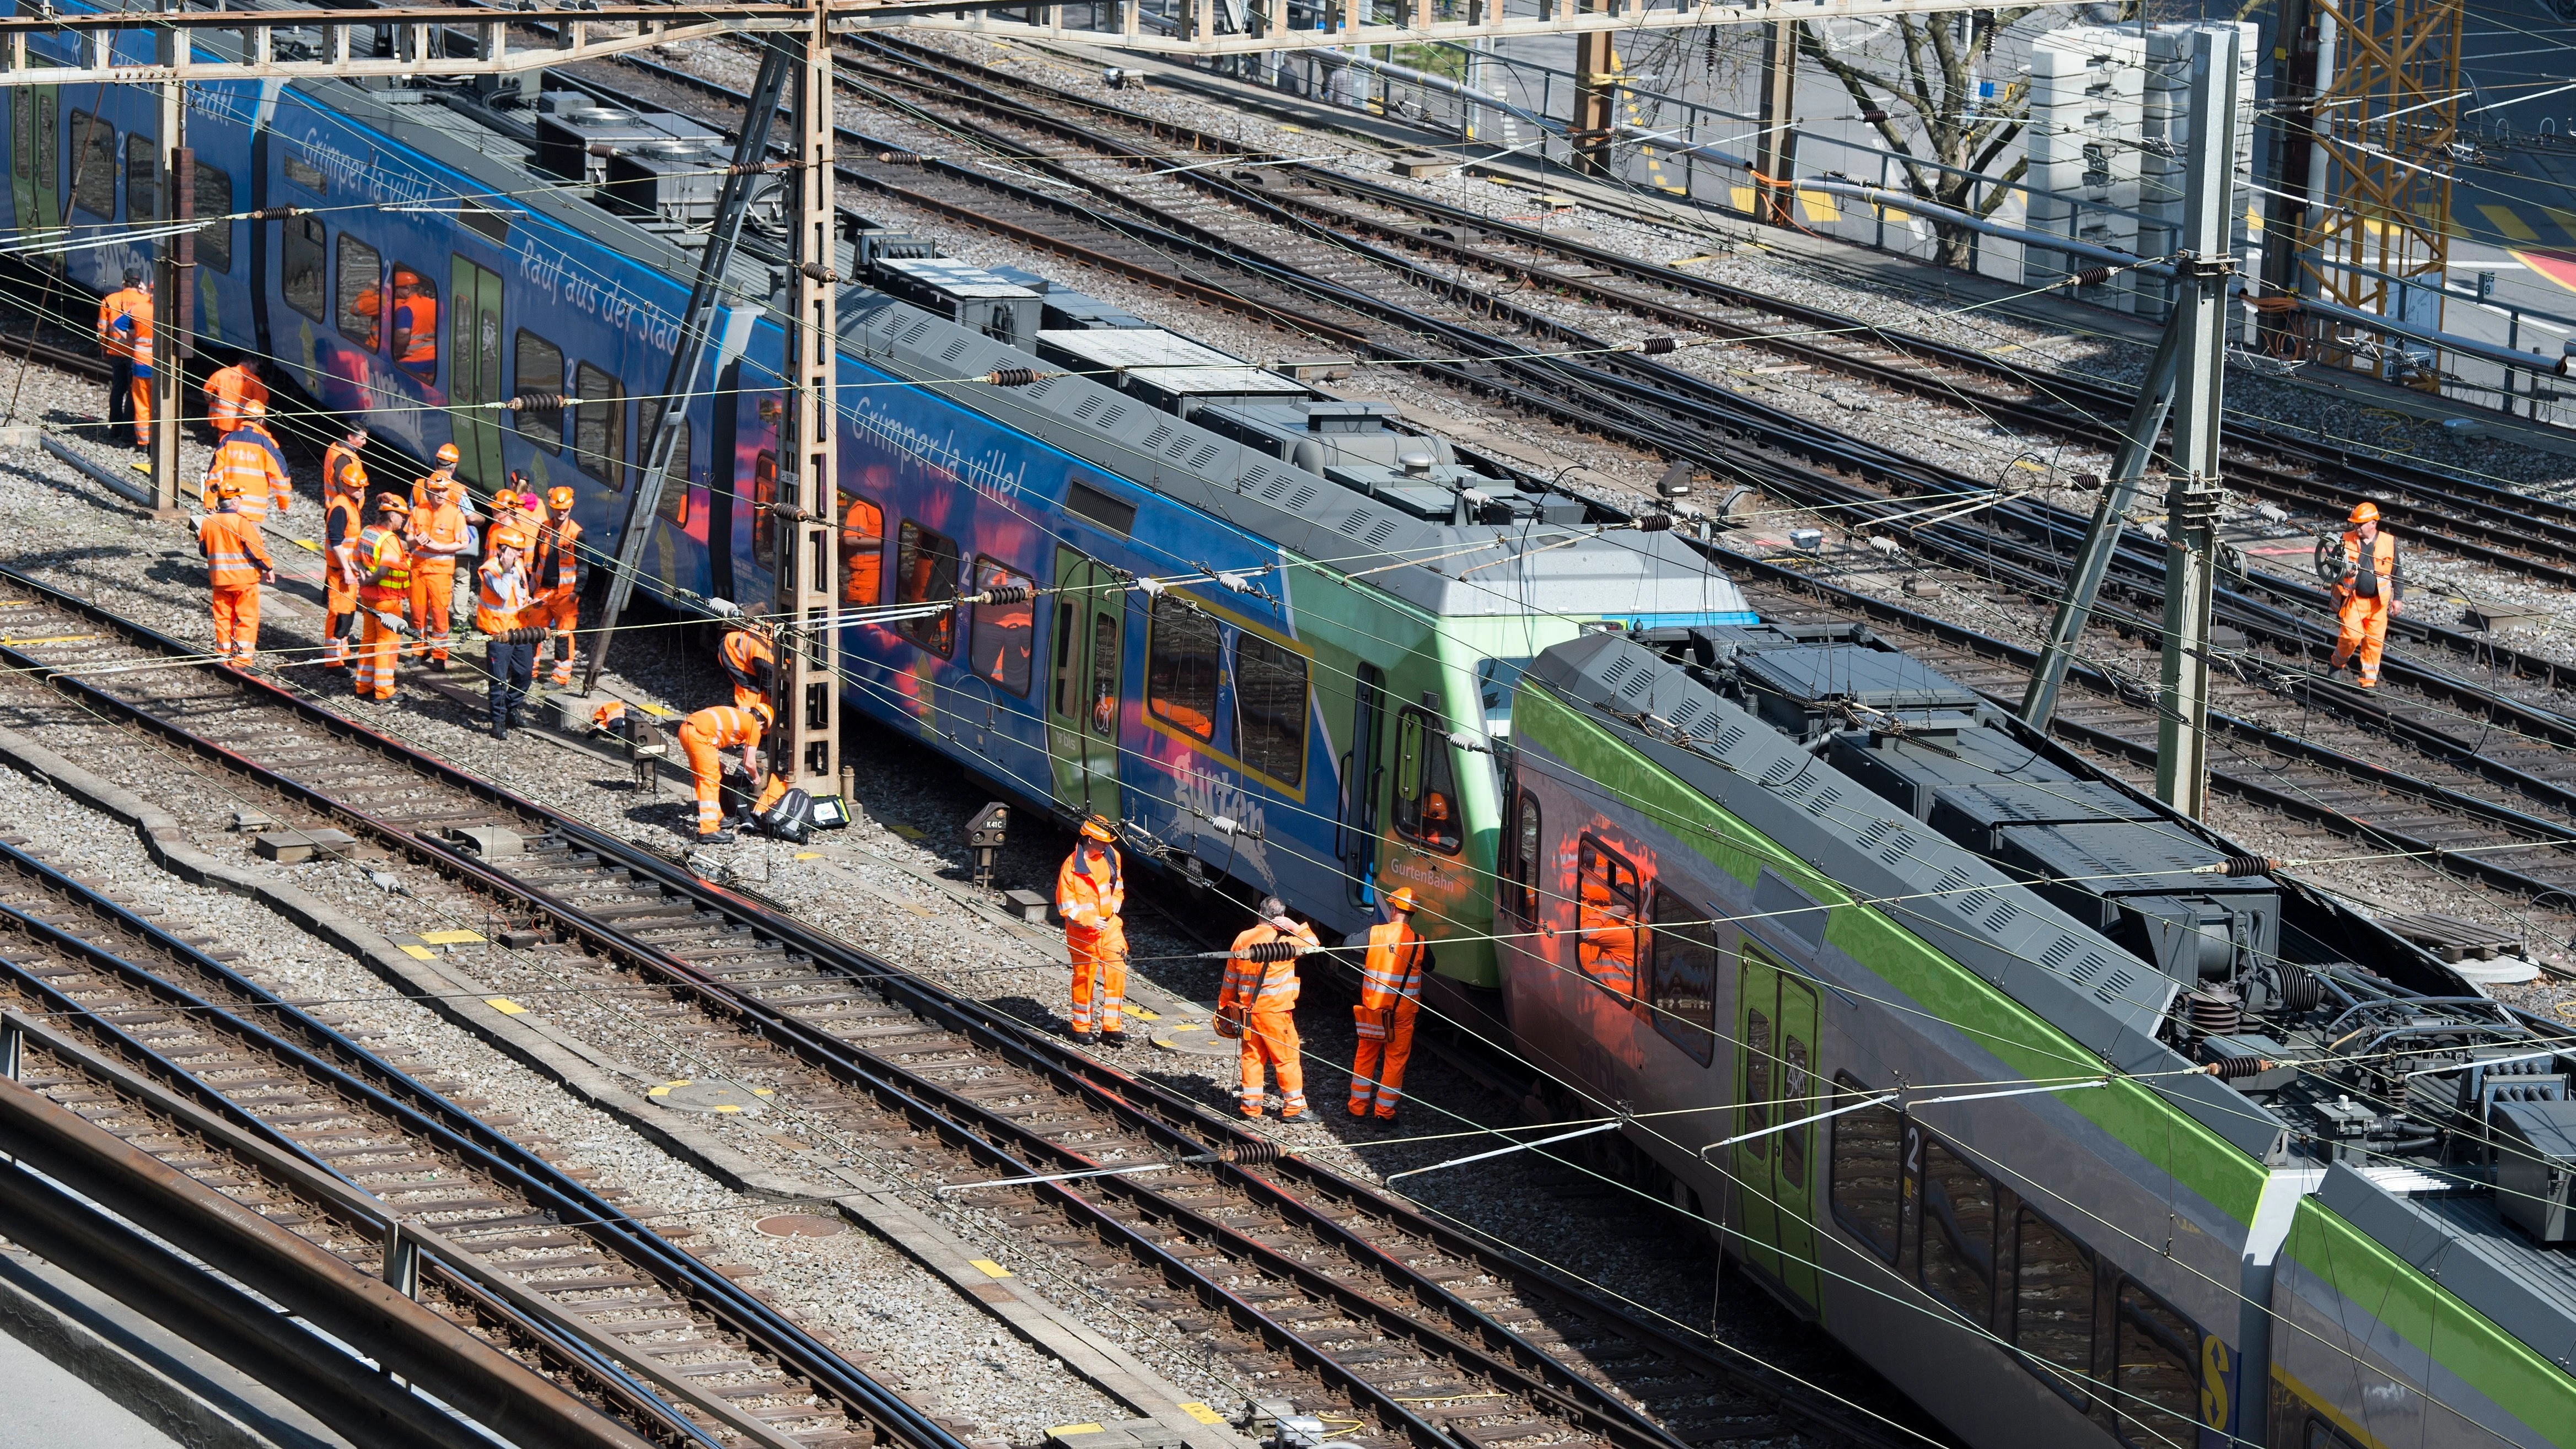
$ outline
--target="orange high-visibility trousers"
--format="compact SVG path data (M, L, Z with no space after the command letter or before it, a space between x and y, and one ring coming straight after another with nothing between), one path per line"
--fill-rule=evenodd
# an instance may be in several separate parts
M259 583L233 585L219 584L211 585L211 601L217 653L221 658L247 664L255 654L260 608Z
M2339 671L2358 650L2361 668L2358 687L2371 688L2377 686L2389 617L2388 603L2384 598L2353 595L2343 598L2338 609L2340 631L2332 658L2332 667Z
M359 638L353 673L354 692L357 697L390 700L394 693L401 638L399 633L380 619L375 606L361 609L358 622Z
M689 721L684 721L676 733L691 766L696 801L698 833L702 835L716 834L722 823L720 792L723 751ZM773 772L750 813L756 815L769 809L790 788L785 777Z
M327 667L340 668L348 666L351 655L351 637L357 632L356 623L351 617L357 606L356 590L345 583L336 561L326 561L325 622L326 637L324 662Z
M425 649L432 659L448 661L452 644L451 611L456 572L453 560L442 561L423 559L415 563L411 576L410 621L420 637L411 643L407 652L417 658Z
M148 372L139 372L131 378L130 386L135 442L138 447L148 447L151 441L150 430L152 419L152 379Z
M1258 1117L1264 1114L1264 1066L1273 1073L1282 1099L1282 1118L1300 1117L1306 1109L1302 1078L1301 1042L1291 1011L1251 1011L1247 1016L1239 1057L1241 1072L1240 1103L1244 1116Z
M553 653L551 682L559 686L570 684L579 614L579 600L576 590L565 588L539 598L532 609L522 614L523 624L544 626L550 631ZM737 700L737 707L745 707L741 701Z
M1095 986L1101 999L1098 1011L1098 1029L1104 1032L1121 1031L1128 949L1121 922L1113 918L1101 930L1093 931L1067 925L1066 938L1072 965L1071 998L1071 1031L1086 1035L1094 1029L1094 1004Z
M1354 1007L1357 1038L1348 1110L1353 1117L1367 1116L1373 1103L1376 1117L1391 1121L1396 1115L1405 1070L1410 1053L1419 1002L1401 998L1389 1008Z

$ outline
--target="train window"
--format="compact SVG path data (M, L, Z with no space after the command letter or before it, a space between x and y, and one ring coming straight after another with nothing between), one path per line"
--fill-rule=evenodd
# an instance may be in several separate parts
M116 135L113 126L101 117L76 110L70 114L70 131L75 149L72 182L73 200L79 209L107 221L114 218L117 164Z
M1234 655L1236 715L1235 753L1247 768L1291 788L1301 785L1306 735L1308 661L1298 653L1250 632L1238 632Z
M772 510L778 495L778 457L774 451L762 451L756 455L752 481L752 545L755 559L762 567L773 567L777 540L776 516Z
M614 376L586 362L575 368L574 446L576 463L580 470L622 492L626 486L623 388Z
M1194 604L1166 590L1154 597L1149 616L1147 703L1151 715L1203 742L1213 738L1219 688L1220 634L1216 620Z
M692 518L691 434L688 422L684 420L678 424L668 475L657 503L657 512L676 527L687 528ZM642 404L642 437L649 443L658 424L659 405L655 403ZM639 459L639 474L645 463Z
M1830 1187L1833 1216L1850 1234L1890 1264L1896 1262L1900 1224L1901 1116L1887 1106L1839 1113L1832 1120ZM1833 1108L1845 1108L1872 1095L1858 1080L1845 1073L1836 1075Z
M1927 1141L1922 1169L1921 1282L1925 1289L1980 1327L1991 1327L1996 1203L1996 1185L1983 1172L1937 1141Z
M1627 999L1634 995L1636 957L1641 935L1642 904L1639 877L1633 865L1588 835L1579 841L1577 860L1577 912L1576 957L1578 969L1616 997Z
M1014 603L977 604L973 606L970 641L970 662L979 674L1002 689L1026 697L1031 685L1034 607L1033 597L1025 597ZM980 594L999 589L1034 590L1034 579L990 558L978 556L975 567L975 592Z
M380 252L344 230L338 241L336 263L337 327L343 337L367 352L375 352L381 347L384 298Z
M233 183L228 173L212 165L201 152L194 174L194 216L201 218L229 218L233 210ZM233 221L219 220L203 227L196 234L196 257L200 267L227 274L231 267Z
M2113 1400L2123 1441L2142 1447L2195 1443L2199 1436L2201 1335L2192 1324L2141 1285L2123 1281L2118 1291Z
M1703 1065L1713 1062L1716 1018L1715 987L1719 955L1716 929L1709 912L1660 887L1653 894L1652 930L1649 937L1649 997L1658 1031Z
M326 310L326 229L321 219L307 216L290 218L281 225L281 295L289 306L317 322L323 321Z
M564 354L560 347L523 328L514 335L513 388L517 396L548 395L559 399L564 389ZM515 415L514 428L551 452L559 452L562 444L563 409L559 401L551 407L528 407Z
M1741 1150L1755 1160L1768 1159L1771 1142L1770 1125L1774 1106L1773 1069L1776 1058L1775 1039L1772 1020L1764 1009L1748 1004L1744 1009L1745 1025L1741 1041L1744 1087L1740 1104Z
M157 217L158 162L154 137L136 130L127 134L125 146L126 201L128 221L148 221Z
M1504 908L1524 922L1535 922L1538 904L1538 868L1543 849L1541 805L1535 795L1526 789L1517 791L1511 830L1504 843L1508 858L1502 893Z
M392 272L393 301L390 324L392 353L397 364L425 385L436 381L439 297L434 281L399 263ZM485 345L488 385L498 387L498 336L488 336Z
M957 597L959 556L955 541L906 519L899 529L896 579L898 604L944 603ZM955 640L955 610L949 609L930 616L901 621L896 628L920 647L945 658L953 655Z
M841 491L838 495L843 517L838 535L839 564L842 580L842 603L873 606L881 601L882 550L884 541L883 511L879 504ZM770 486L774 493L774 455L762 454L771 460L772 481Z
M2095 1301L2095 1275L2091 1255L2082 1245L2024 1205L2016 1215L2011 1340L2034 1369L2072 1401L2085 1403L2078 1382L2092 1372L2092 1335Z
M1119 618L1107 612L1094 612L1091 660L1092 673L1087 724L1094 735L1103 739L1114 739L1120 684L1119 662L1121 639Z
M1449 854L1456 854L1462 845L1457 798L1446 733L1426 711L1408 707L1399 721L1397 747L1394 822L1400 833L1430 849Z

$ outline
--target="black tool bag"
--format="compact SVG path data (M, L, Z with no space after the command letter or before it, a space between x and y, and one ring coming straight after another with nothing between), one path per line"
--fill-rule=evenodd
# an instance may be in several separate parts
M813 828L814 810L812 797L804 790L791 788L760 818L761 827L775 838L793 844L803 844L809 837Z

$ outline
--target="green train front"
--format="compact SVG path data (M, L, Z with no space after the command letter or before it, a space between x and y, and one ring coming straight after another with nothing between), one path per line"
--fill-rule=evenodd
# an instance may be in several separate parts
M1637 1117L1625 1130L1751 1275L1975 1444L2394 1446L2576 1443L2575 1109L2566 1028L2498 1004L2436 959L2055 748L1955 683L1864 634L1754 627L1591 635L1543 651L1518 688L1498 916L1509 1018L1525 1052Z

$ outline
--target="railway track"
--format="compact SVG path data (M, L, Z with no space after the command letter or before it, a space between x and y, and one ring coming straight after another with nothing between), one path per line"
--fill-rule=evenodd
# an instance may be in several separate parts
M1503 1255L1323 1168L1291 1158L1204 1105L1085 1056L996 1009L932 987L739 891L702 881L677 864L469 777L255 676L201 664L136 667L187 656L186 647L21 576L0 571L12 638L0 655L18 669L0 687L0 700L58 689L76 708L219 770L284 829L338 831L428 872L407 882L413 894L541 951L548 977L595 1000L633 1002L641 986L669 1004L656 1020L706 1077L744 1085L829 1128L865 1168L923 1186L1172 1160L1170 1171L987 1190L975 1199L997 1234L1125 1264L1102 1280L1121 1308L1226 1364L1233 1378L1342 1422L1339 1437L1369 1449L1575 1445L1638 1449L1776 1437L1859 1445L1915 1442L1790 1381L1594 1302L1581 1286ZM509 832L520 850L484 859L457 834L473 827Z
M19 1083L344 1263L364 1280L382 1275L449 1320L507 1351L646 1442L756 1449L846 1449L878 1443L959 1449L959 1440L848 1365L745 1288L673 1245L696 1230L674 1224L656 1230L583 1180L594 1171L558 1162L549 1137L508 1133L427 1081L391 1066L318 1014L288 1004L194 944L149 921L143 911L38 860L23 837L0 837L0 999L20 1040Z
M1322 226L1431 258L1484 286L1536 287L1663 325L1757 345L1792 365L1826 370L1885 390L2110 451L2118 447L2132 395L2116 386L2064 371L2036 372L1983 352L1732 285L1358 177L1331 165L1245 152L1241 168L1202 162L1167 179L1224 198L1249 188ZM2260 432L2233 429L2225 457L2231 483L2274 501L2339 516L2364 497L2378 500L2396 524L2481 563L2559 582L2576 582L2576 503L2515 493L2502 486ZM894 35L854 39L851 53L906 71L914 82L1081 144L1100 133L1131 141L1110 163L1134 171L1242 151L1233 139L1111 105ZM1068 110L1090 117L1094 125L1063 125Z

